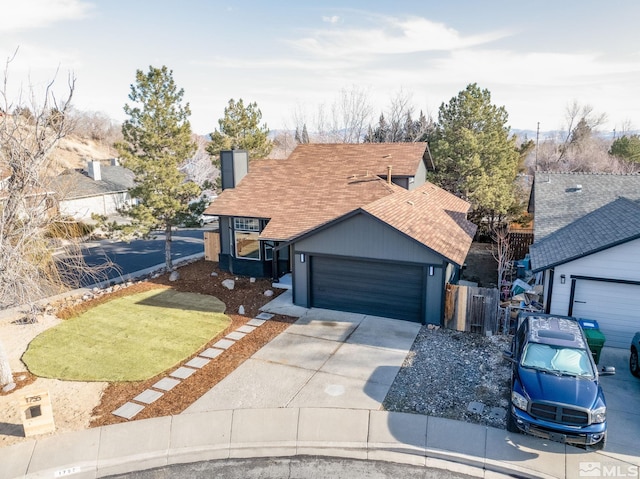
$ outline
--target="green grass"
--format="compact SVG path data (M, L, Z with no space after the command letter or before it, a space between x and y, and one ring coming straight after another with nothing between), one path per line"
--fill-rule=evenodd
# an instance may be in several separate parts
M33 374L41 377L83 381L134 381L148 379L183 361L227 327L231 320L223 313L225 305L215 297L197 294L156 289L111 300L40 334L30 344L22 359Z

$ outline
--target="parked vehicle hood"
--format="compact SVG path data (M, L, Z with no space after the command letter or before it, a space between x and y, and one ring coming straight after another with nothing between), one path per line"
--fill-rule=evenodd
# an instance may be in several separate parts
M579 378L571 376L563 376L527 368L519 367L518 372L519 378L524 392L528 395L530 400L562 403L590 409L597 407L598 397L602 395L600 388L596 380L592 379ZM604 398L602 400L604 404Z

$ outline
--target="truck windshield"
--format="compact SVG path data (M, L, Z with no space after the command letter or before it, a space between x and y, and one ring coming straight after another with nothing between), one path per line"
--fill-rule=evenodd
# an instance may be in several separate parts
M588 354L588 351L581 349L562 347L536 343L529 343L525 348L521 363L523 367L538 369L551 372L593 378L594 374Z

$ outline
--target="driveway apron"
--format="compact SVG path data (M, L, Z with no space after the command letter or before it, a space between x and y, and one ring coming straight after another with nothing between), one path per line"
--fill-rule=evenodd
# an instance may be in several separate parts
M301 407L323 407L378 410L420 330L419 324L398 320L358 314L310 308L296 322L266 345L183 412L192 413L228 409Z

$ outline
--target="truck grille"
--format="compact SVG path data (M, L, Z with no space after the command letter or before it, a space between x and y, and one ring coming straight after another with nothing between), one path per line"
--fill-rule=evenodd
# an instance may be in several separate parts
M588 411L565 406L561 404L535 402L531 404L530 414L536 418L564 424L582 426L589 424L589 415Z

